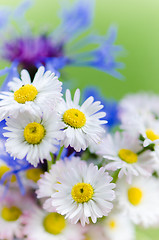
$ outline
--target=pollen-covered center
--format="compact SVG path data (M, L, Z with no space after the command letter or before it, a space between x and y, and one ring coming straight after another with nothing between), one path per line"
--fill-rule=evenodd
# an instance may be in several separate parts
M33 123L30 123L25 127L24 132L24 137L26 141L30 144L39 144L44 137L45 133L45 130L43 126L44 125L40 125L42 124L35 122L31 122Z
M91 240L91 236L90 238L87 234L84 239L85 240Z
M155 133L154 132L152 129L148 129L147 128L146 133L147 138L151 140L152 141L159 139L159 135L158 135Z
M2 208L1 215L4 220L9 221L15 221L20 217L22 213L20 209L17 207L16 206L8 207L6 207L6 206Z
M55 212L54 213L50 213L44 218L43 223L44 228L48 233L56 235L61 233L66 226L66 222L64 216L61 215Z
M138 157L137 154L132 151L128 149L120 149L119 153L118 151L118 156L124 161L127 163L132 164L137 162L138 161Z
M0 168L0 180L3 176L3 175L11 170L9 166L8 168L8 166L4 164L5 165L1 165ZM16 177L14 174L12 175L10 180L12 181L10 182L15 182L16 181ZM5 182L6 184L6 181Z
M86 183L77 183L77 184L73 186L71 193L72 197L77 203L81 203L88 202L92 197L94 192L93 188L90 184Z
M116 221L114 220L110 220L108 224L111 229L115 229L116 227Z
M29 101L33 101L36 97L38 93L37 89L32 85L31 84L27 84L21 87L16 91L14 93L14 100L18 102L18 103L25 104L25 102Z
M32 182L36 182L40 179L40 175L44 173L43 172L42 169L38 168L30 168L32 169L28 169L26 172L26 175L27 179L34 181Z
M84 113L77 109L71 108L73 109L70 109L66 111L65 112L63 115L63 120L65 123L66 124L74 128L80 128L84 126L86 122L86 118Z
M128 199L131 204L135 206L139 205L142 199L143 195L143 194L140 188L134 187L132 187L128 189Z

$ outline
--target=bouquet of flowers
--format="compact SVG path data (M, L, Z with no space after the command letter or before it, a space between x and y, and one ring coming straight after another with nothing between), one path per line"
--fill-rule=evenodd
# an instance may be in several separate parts
M49 34L34 35L29 25L25 20L25 12L30 5L30 1L24 2L15 9L3 8L1 12L0 25L3 36L1 43L1 58L11 61L11 66L0 71L1 75L7 74L0 93L0 217L0 240L27 240L135 240L135 225L145 228L159 225L159 177L159 115L158 104L159 96L152 94L140 93L124 97L118 104L114 101L105 100L96 89L89 88L85 90L81 97L80 91L77 87L72 97L70 89L66 89L66 83L59 80L62 70L66 65L94 67L118 78L122 77L116 69L122 67L122 63L116 62L116 52L123 50L121 46L114 45L117 30L112 26L107 37L89 34L84 38L74 42L73 40L88 29L92 20L93 2L81 0L70 6L64 5L61 11L61 25L54 31ZM95 43L99 46L85 52L75 53L73 51ZM66 77L62 73L61 80ZM13 29L15 34L11 36Z

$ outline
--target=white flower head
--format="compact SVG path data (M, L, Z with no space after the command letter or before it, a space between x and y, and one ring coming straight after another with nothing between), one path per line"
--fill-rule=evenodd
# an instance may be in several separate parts
M159 142L159 121L158 119L150 118L149 117L149 121L142 121L140 127L139 132L142 136L144 138L143 142L143 146L146 147L151 144L153 144L157 146L158 146Z
M8 195L4 197L4 190L2 186L1 185L0 198L1 203L0 206L0 239L2 239L13 240L15 236L16 237L21 240L23 236L22 221L23 216L24 212L28 213L32 206L32 200L27 196L23 197L18 193L20 192L11 190L6 194Z
M42 176L41 174L41 178L38 182L38 188L36 192L37 196L37 198L45 198L43 206L44 209L49 212L53 212L55 211L55 207L53 207L52 202L52 195L56 192L56 188L55 190L54 186L58 181L59 183L58 179L65 171L73 166L76 167L77 163L78 165L80 161L80 158L78 157L72 157L71 160L67 158L66 158L63 160L57 161L56 164L53 164L49 172L45 172Z
M78 88L76 91L73 100L71 99L71 95L69 90L67 88L66 93L66 102L63 100L60 105L58 110L61 116L61 121L64 125L64 136L61 142L61 145L63 145L67 148L69 145L74 148L77 152L84 150L92 143L97 143L101 141L101 138L104 132L104 128L101 127L101 124L105 124L107 122L99 119L104 117L107 114L103 112L97 112L100 111L103 107L103 105L101 105L100 101L97 101L93 102L94 98L93 97L89 97L81 106L79 105L80 95L80 91Z
M159 216L159 206L158 202L159 196L159 180L153 177L134 177L131 185L127 184L126 185L125 179L120 180L117 185L118 193L118 199L119 208L121 208L124 212L135 224L139 224L145 227L153 226L158 222Z
M36 167L39 162L43 162L44 159L51 160L50 152L55 153L57 149L55 145L59 144L58 143L57 138L61 134L60 127L57 114L54 112L45 112L40 116L36 115L32 115L28 113L22 113L18 115L18 120L15 118L8 118L6 122L7 127L4 128L9 132L4 132L4 136L9 138L6 141L6 149L8 153L15 158L22 159L26 156L26 160Z
M112 210L114 211L110 213L108 217L106 217L102 223L103 225L103 229L105 237L106 237L110 240L134 240L135 238L135 231L133 223L132 223L128 217L129 216L126 216L120 211L121 212Z
M37 186L37 182L41 177L41 176L44 172L44 170L43 169L39 167L35 168L36 167L32 167L24 171L21 171L20 173L20 177L22 181L25 188L28 189L37 189L38 185Z
M55 212L51 213L48 213L39 208L35 206L31 213L30 214L25 216L23 222L25 223L24 230L24 234L27 235L27 239L30 240L72 240L76 239L79 240L83 240L83 235L81 227L79 224L75 225L73 225L69 223L65 220L63 216Z
M56 192L52 196L52 205L56 207L57 212L63 215L67 218L73 223L76 224L80 220L83 227L87 223L89 223L89 217L92 219L93 223L96 223L97 219L102 217L107 216L113 207L112 201L113 201L115 197L115 193L112 189L116 186L112 183L109 183L113 180L103 168L98 169L98 167L93 164L87 165L85 161L80 161L74 166L65 169L65 174L64 172L60 178L59 176L58 182L55 186Z
M33 114L39 113L39 112L47 110L55 110L57 104L61 101L62 97L61 91L62 89L62 84L54 74L47 70L44 74L45 69L42 65L38 70L34 78L32 83L31 79L27 70L21 70L21 79L17 78L13 78L13 82L9 82L11 92L1 92L0 97L1 101L0 102L0 121L9 116L13 116L16 117L19 112L29 112Z
M142 114L140 114L134 111L133 114L132 114L128 112L123 115L122 120L121 129L127 130L128 131L132 133L130 134L136 136L137 134L139 139L140 138L143 142L143 146L146 147L151 144L159 145L159 121L154 114L153 114L149 112L148 113L146 112Z
M124 97L119 103L119 113L121 121L123 122L124 117L125 118L129 119L134 117L134 115L144 116L149 115L159 116L159 111L158 106L159 96L153 93L139 92L141 93L133 94L129 94Z
M119 173L119 178L123 177L123 175L126 175L127 179L128 182L131 183L133 176L139 176L141 175L146 176L150 176L152 172L153 167L156 163L156 155L155 153L148 150L147 151L140 154L138 154L142 149L141 144L138 138L131 135L130 133L126 132L121 133L117 132L113 136L109 134L105 137L103 141L100 145L98 151L97 149L97 154L104 155L102 156L108 160L108 162L105 166L106 169L114 171L118 169L121 169Z

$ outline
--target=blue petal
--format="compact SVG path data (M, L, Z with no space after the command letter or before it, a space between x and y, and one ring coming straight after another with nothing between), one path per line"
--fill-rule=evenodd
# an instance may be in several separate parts
M78 36L82 32L89 28L92 22L94 9L94 0L77 0L74 4L70 5L72 4L68 1L62 1L62 8L59 14L59 16L62 22L60 26L55 31L55 35L60 35L62 39L69 40L73 38Z
M55 57L51 58L46 58L45 61L45 66L46 70L49 70L53 72L59 77L60 77L60 73L59 70L63 68L67 65L68 61L69 60L65 57Z
M7 86L9 82L13 80L13 77L19 77L18 71L17 67L18 69L18 64L20 64L16 61L14 61L10 67L11 68L6 68L2 70L0 70L0 76L1 76L7 73L8 74L1 87L1 91L7 91L9 90L8 86Z
M105 107L103 107L102 111L106 112L106 116L102 119L109 121L108 122L105 126L109 128L111 131L111 127L112 128L119 124L118 111L119 111L118 107L118 103L114 100L109 99L105 99L101 94L99 90L94 87L84 89L83 96L84 100L91 96L93 96L95 101L101 101L101 104Z
M121 55L123 52L123 47L119 45L115 45L114 43L116 39L117 33L117 28L113 26L109 28L108 33L106 36L94 36L93 40L89 42L83 40L83 42L81 45L82 47L82 44L88 45L90 43L94 43L94 40L99 46L97 47L93 50L85 52L81 52L70 56L71 59L70 64L74 65L75 66L87 66L95 68L98 70L103 71L117 78L122 79L123 79L123 76L116 70L123 68L124 64L116 61L116 57ZM87 41L91 38L87 37Z

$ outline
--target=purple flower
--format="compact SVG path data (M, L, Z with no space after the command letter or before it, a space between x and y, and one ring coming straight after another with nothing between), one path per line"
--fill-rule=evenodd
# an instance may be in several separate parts
M18 38L17 39L5 43L4 48L5 49L3 57L11 62L15 61L16 60L21 64L23 68L28 69L33 66L35 66L38 62L42 64L44 64L46 58L55 58L63 56L63 45L61 44L54 44L50 39L45 36L40 36L36 37Z
M76 0L74 4L72 4L68 1L64 1L60 12L61 24L52 32L48 34L44 34L34 35L31 28L25 18L25 14L31 4L32 0L26 0L11 13L12 18L20 30L20 35L15 26L10 24L12 28L12 32L15 32L15 36L12 35L10 39L6 39L2 44L2 52L1 57L11 62L14 67L17 66L17 72L23 68L28 70L32 78L40 65L44 65L47 70L53 71L58 75L60 75L60 70L67 65L78 66L85 66L92 67L105 72L117 78L122 78L122 76L117 70L123 67L122 63L116 61L116 57L124 50L121 46L115 45L115 41L117 36L117 28L110 28L107 35L103 36L88 34L88 30L92 24L94 8L94 0ZM3 86L6 86L8 81L12 80L13 74L13 68L10 68L10 72L8 68L8 76ZM89 45L95 43L96 47L90 50L83 52L83 48L87 49ZM80 37L83 33L85 37ZM4 74L3 70L0 75ZM5 32L3 34L5 37Z

